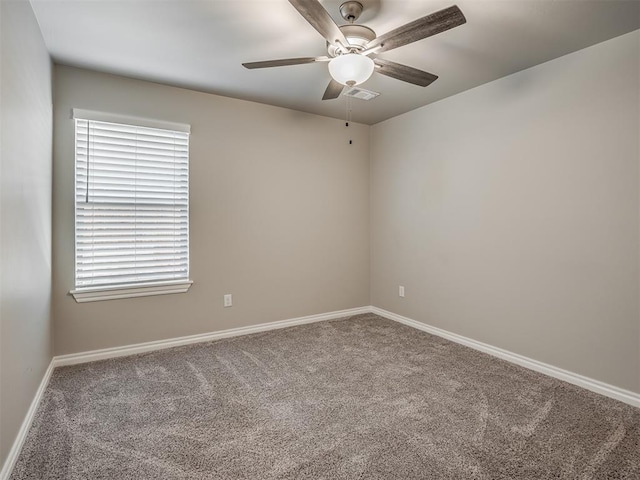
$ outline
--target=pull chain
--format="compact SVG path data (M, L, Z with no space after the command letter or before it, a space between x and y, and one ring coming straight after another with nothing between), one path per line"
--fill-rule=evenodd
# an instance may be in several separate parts
M348 128L351 121L352 115L352 98L348 95L346 95L346 107L345 122L345 126ZM349 139L349 143L351 146L352 142L352 139Z

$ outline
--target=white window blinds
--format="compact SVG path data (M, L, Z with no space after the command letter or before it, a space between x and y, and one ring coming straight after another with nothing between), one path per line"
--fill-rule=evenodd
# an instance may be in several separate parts
M76 141L75 164L75 289L152 284L188 280L189 270L188 175L189 153L189 136L187 132L113 123L75 118Z

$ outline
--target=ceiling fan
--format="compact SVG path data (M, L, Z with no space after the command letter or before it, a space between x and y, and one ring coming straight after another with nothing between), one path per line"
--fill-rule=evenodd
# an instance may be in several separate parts
M288 0L297 10L327 41L327 56L294 58L277 60L243 63L244 68L252 69L295 65L319 62L328 62L328 68L332 78L323 96L322 100L337 99L345 86L352 86L365 82L374 71L393 78L423 87L427 86L437 79L436 75L411 67L377 57L376 54L394 49L434 35L466 23L466 19L458 7L454 6L438 11L397 28L379 37L370 27L354 23L363 11L363 5L357 1L346 1L340 7L340 14L349 24L338 26L318 0Z

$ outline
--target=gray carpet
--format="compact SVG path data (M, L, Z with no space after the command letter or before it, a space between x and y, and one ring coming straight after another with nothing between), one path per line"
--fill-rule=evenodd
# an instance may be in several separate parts
M400 479L640 479L640 410L397 323L369 314L83 365L56 369L49 385L11 479Z

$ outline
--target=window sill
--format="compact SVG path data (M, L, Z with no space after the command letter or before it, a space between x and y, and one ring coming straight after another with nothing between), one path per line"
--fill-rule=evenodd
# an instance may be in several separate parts
M171 294L186 293L189 289L193 282L189 280L177 282L169 282L112 287L93 287L73 290L68 292L73 296L77 303L81 303L108 300Z

